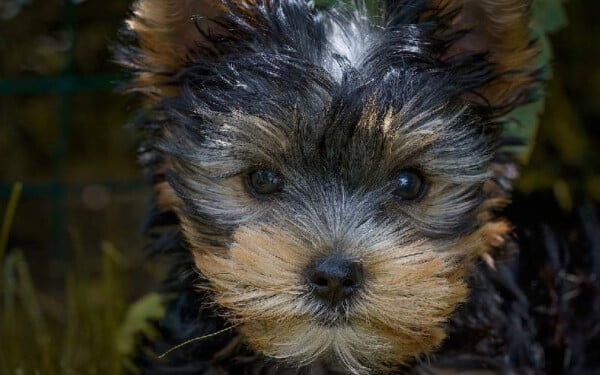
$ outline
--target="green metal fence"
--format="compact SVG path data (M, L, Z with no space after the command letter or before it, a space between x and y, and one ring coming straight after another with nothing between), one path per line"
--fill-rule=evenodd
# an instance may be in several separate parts
M90 33L82 33L83 26L93 22L104 23L111 37L99 41L97 45L106 50L107 45L114 41L115 31L125 16L132 0L116 0L112 2L97 0L52 0L46 1L0 0L0 8L8 2L24 4L23 9L38 16L51 9L60 12L59 21L52 21L50 27L59 28L65 36L68 47L62 52L61 67L50 74L5 74L1 69L6 56L2 56L2 46L8 33L2 29L4 21L0 19L0 102L5 98L18 99L39 96L58 98L56 107L47 114L56 128L51 139L45 141L52 144L52 153L44 167L50 171L41 179L31 179L29 175L14 173L5 179L2 170L13 156L0 149L0 206L8 199L14 181L24 181L23 199L43 199L50 202L47 215L51 220L48 242L54 256L62 257L66 247L68 215L68 198L80 193L88 184L100 184L114 192L137 191L145 186L134 171L119 179L110 179L99 174L96 180L90 176L74 180L67 168L71 146L83 140L74 137L81 125L74 119L79 113L75 107L79 97L93 93L101 93L104 98L112 94L123 78L116 67L96 69L81 69L77 49L89 41ZM573 185L582 185L595 199L600 199L600 178L598 174L597 121L600 117L597 103L599 55L597 45L598 25L591 10L599 8L597 2L579 0L566 3L572 22L557 38L555 65L557 79L549 87L549 102L538 141L537 152L529 169L525 171L518 187L527 191L550 186L570 170L576 169L577 173L569 182ZM34 22L27 22L22 13L14 18L11 25L14 32L9 35L25 40ZM17 126L0 117L0 135L3 127ZM131 115L135 108L123 109L123 119ZM113 127L123 127L125 120L115 123ZM24 45L23 50L34 50L35 46ZM25 215L35 219L35 213L30 210ZM538 1L539 5L559 2ZM47 25L43 25L36 30L44 32ZM133 152L125 157L134 160ZM107 52L102 58L105 62L109 57ZM27 108L16 110L26 112ZM325 3L331 0L320 0Z
M73 128L73 98L80 93L89 92L108 92L116 90L117 85L123 80L123 76L116 74L102 74L82 75L76 74L74 59L74 52L78 42L77 38L78 4L82 1L72 0L63 0L63 23L62 27L67 36L69 48L65 52L65 62L59 75L53 76L21 77L6 77L0 78L0 100L5 96L54 95L60 96L59 103L54 113L48 113L48 116L55 116L58 126L56 138L52 140L53 144L52 169L52 181L33 183L29 183L25 179L22 194L23 198L37 198L46 199L52 202L50 216L52 221L50 239L52 256L56 258L63 257L66 245L67 231L67 196L79 192L87 185L98 182L111 191L123 191L140 189L143 185L137 178L127 182L119 181L92 181L88 183L67 183L65 167L68 156L69 145ZM8 200L14 181L0 182L0 201ZM2 126L11 126L11 124L2 124Z

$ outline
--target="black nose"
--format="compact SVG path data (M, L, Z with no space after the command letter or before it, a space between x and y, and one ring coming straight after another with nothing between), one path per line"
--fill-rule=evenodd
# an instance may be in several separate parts
M358 263L334 256L316 260L308 275L308 282L316 296L322 300L329 303L334 306L354 293L360 286L362 282L362 266Z

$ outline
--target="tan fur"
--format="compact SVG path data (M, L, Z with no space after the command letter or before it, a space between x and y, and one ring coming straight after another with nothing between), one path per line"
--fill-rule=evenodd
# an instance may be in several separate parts
M484 190L488 197L481 206L478 219L483 225L482 231L484 240L484 245L482 249L482 254L487 254L495 249L499 248L505 244L507 237L513 229L507 220L501 218L497 218L490 212L500 210L504 208L510 203L510 199L508 193L498 187L494 181L490 180L484 184Z
M202 36L198 28L205 33L219 34L228 32L207 19L214 18L225 12L225 8L220 1L210 0L138 0L133 7L133 17L127 20L127 25L129 29L136 33L141 48L144 54L144 65L148 68L146 72L138 74L135 79L138 87L152 100L157 100L162 97L176 95L180 92L176 86L165 85L169 78L180 68L198 59L198 51L200 46L207 51L211 51L211 46ZM254 0L234 0L233 3L246 4L253 4Z
M390 369L433 351L445 339L444 324L459 304L466 300L468 293L465 281L471 263L477 256L489 261L491 250L502 245L511 229L509 222L495 219L493 212L509 203L506 191L491 179L483 186L488 198L478 210L476 232L453 240L433 240L415 230L404 237L386 232L373 221L359 223L359 218L352 218L353 226L346 227L344 254L362 263L366 278L361 292L346 307L345 314L334 314L312 299L305 278L306 269L316 257L326 255L331 246L321 236L335 225L312 217L314 226L300 235L297 230L305 223L285 223L271 226L244 223L237 228L231 239L200 231L195 221L182 213L183 203L166 181L154 185L157 204L161 210L178 212L183 235L189 244L197 269L208 281L214 297L213 303L238 329L252 348L270 357L297 365L324 358L337 361L355 374ZM212 59L210 47L195 27L215 33L227 32L206 21L194 21L195 16L214 17L225 11L219 1L211 0L138 0L127 26L138 35L145 71L135 78L136 88L153 101L180 94L179 88L167 83L178 70L199 58ZM528 9L525 0L430 0L433 7L449 11L461 7L450 32L465 29L473 30L440 58L449 60L463 53L486 52L499 73L511 72L475 90L492 106L502 106L514 99L533 80L519 69L533 65L536 49L529 46ZM382 129L388 136L383 164L370 166L389 178L400 160L408 167L415 165L441 170L448 161L428 154L446 134L446 120L436 115L440 108L431 108L413 117L408 109L420 99L416 97L405 108L379 115L376 103L366 106L358 128L366 133ZM428 197L418 204L397 205L396 210L422 228L440 226L440 217L448 220L469 212L466 201L456 198L467 194L475 182L490 177L482 172L478 175L430 174ZM262 118L233 111L222 116L222 127L243 138L236 152L253 152L259 159L276 160L272 153L293 148L285 127ZM204 203L236 208L242 218L269 206L267 201L259 203L247 193L243 174L238 174L207 186L221 194L215 199L195 202L204 207ZM220 174L228 160L212 160L203 165L203 174L211 178ZM474 170L483 161L468 155L451 161ZM499 179L511 176L505 165L493 164L489 175ZM160 176L168 169L181 172L167 159L153 171ZM453 145L445 144L445 154L451 153ZM334 206L340 202L321 202L322 206ZM252 4L254 0L236 0L240 4ZM359 138L353 150L362 152ZM207 55L199 57L199 45ZM419 157L430 157L426 160L413 160Z
M133 6L133 16L127 22L127 26L136 33L139 39L140 46L144 53L144 62L153 72L144 73L135 78L140 86L152 86L159 91L155 92L156 97L172 95L177 93L176 89L172 92L166 92L158 88L157 84L162 83L169 78L169 74L193 60L195 47L202 42L193 20L193 16L215 16L224 11L217 1L209 0L140 0ZM203 27L208 29L207 24Z
M478 52L489 53L489 60L495 64L498 72L511 72L476 90L488 102L494 106L502 106L519 94L523 89L532 83L532 79L527 71L533 66L538 50L536 45L529 45L531 38L529 4L529 0L432 0L433 7L441 9L455 9L460 7L461 11L453 22L455 30L473 30L449 50L444 59L450 59L454 56L467 52Z
M499 220L487 223L483 226L482 230L485 242L491 247L497 248L503 246L506 240L505 236L512 230L512 227L508 221L499 219Z
M478 218L479 222L484 223L482 230L484 241L484 245L482 249L482 255L485 259L489 258L489 253L496 249L501 247L506 244L508 238L513 228L508 220L501 218L496 218L492 212L501 210L510 204L510 193L500 188L494 180L491 179L485 182L483 189L487 196L486 201L481 205L479 217ZM492 163L490 169L491 175L498 179L507 179L512 180L517 177L516 166L512 163L505 164L497 163Z
M165 181L153 185L156 203L159 208L163 211L170 211L174 212L178 207L182 207L182 201L176 194L170 185Z
M217 252L203 247L194 246L194 259L199 270L211 283L217 305L226 308L225 313L234 323L241 323L240 331L253 347L266 355L295 363L307 363L321 357L335 357L353 373L367 373L369 369L397 365L431 350L438 346L445 336L443 325L458 304L466 299L467 289L462 280L470 260L478 255L484 233L477 232L457 243L442 244L421 240L399 248L385 238L373 238L371 243L347 250L347 254L361 261L365 271L365 289L356 299L344 316L336 318L340 324L324 325L319 322L319 316L326 313L306 296L308 292L304 278L304 271L314 257L320 255L320 250L307 245L281 228L248 226L239 229L229 250ZM358 228L356 232L367 233L375 228Z

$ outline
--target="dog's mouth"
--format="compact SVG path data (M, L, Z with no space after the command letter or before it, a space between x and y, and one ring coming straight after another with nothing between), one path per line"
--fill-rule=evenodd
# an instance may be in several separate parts
M324 303L319 303L319 306L317 310L313 315L314 323L315 324L321 327L331 328L349 326L352 322L351 305L348 303L333 307Z

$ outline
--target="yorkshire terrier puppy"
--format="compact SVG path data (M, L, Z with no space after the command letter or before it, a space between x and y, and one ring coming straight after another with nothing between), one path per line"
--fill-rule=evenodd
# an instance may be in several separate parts
M138 362L145 373L282 373L289 372L366 374L409 370L438 348L454 328L452 318L469 298L470 280L481 276L474 264L483 259L493 273L495 253L504 245L511 226L497 214L507 203L515 163L500 148L513 140L503 137L503 128L515 108L530 102L541 95L540 68L534 62L539 49L528 28L530 5L528 0L381 0L379 14L369 15L361 1L325 8L305 0L137 0L123 33L129 41L118 49L118 61L134 73L130 90L146 97L148 112L142 126L148 136L140 155L154 183L155 206L147 227L167 227L156 235L155 248L181 256L170 287L177 293L162 324L163 340L148 346L158 354L190 338L208 336L176 351L162 360L147 355Z

